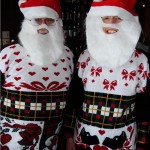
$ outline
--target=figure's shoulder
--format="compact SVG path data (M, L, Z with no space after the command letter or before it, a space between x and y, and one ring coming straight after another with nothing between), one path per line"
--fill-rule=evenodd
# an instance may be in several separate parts
M3 47L2 48L1 53L11 53L15 51L17 48L17 50L21 50L22 48L22 46L18 44L12 44L14 45L10 45Z
M70 49L69 47L65 46L65 51L67 55L68 56L73 57L73 53Z
M80 60L85 61L86 61L88 57L89 59L90 55L87 49L83 51L82 51L79 57L79 61L82 61Z
M146 55L142 52L138 50L135 50L133 54L133 57L138 60L143 61L147 61L148 59Z

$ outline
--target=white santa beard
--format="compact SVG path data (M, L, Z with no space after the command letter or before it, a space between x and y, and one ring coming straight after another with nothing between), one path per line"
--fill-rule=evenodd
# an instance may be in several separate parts
M139 23L135 21L127 21L125 20L118 24L111 25L109 24L105 24L101 21L100 17L95 17L95 19L92 15L92 17L87 17L86 24L86 32L87 44L88 50L93 59L101 65L110 68L115 68L124 64L129 60L134 51L141 32L141 27ZM108 34L104 33L102 29L104 27L108 27L120 29L117 33L112 34Z
M55 26L49 27L45 26L47 25L36 26L32 26L28 20L24 20L23 24L22 25L22 29L19 34L19 39L21 43L29 55L31 59L32 62L37 65L46 66L54 62L63 54L64 50L64 39L63 32L61 26L60 27L58 22ZM45 28L50 32L47 34L43 35L38 33L37 30L41 28Z

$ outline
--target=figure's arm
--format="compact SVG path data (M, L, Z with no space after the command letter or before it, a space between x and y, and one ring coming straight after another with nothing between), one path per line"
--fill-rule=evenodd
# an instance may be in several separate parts
M149 66L147 72L148 73L147 76L147 82L146 89L144 93L141 93L137 94L136 104L136 108L137 124L137 136L138 134L137 139L137 150L148 150L150 146L150 79ZM150 59L149 56L148 59Z
M136 111L137 119L137 125L138 131L137 129L138 134L137 141L137 150L148 150L148 147L150 147L150 79L148 79L148 82L147 87L145 92L137 95Z

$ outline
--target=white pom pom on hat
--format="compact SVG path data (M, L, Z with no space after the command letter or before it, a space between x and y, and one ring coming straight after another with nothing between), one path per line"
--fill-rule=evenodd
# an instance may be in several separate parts
M20 10L23 14L25 18L29 19L36 18L51 18L58 19L60 15L60 0L19 0L18 5L19 3Z

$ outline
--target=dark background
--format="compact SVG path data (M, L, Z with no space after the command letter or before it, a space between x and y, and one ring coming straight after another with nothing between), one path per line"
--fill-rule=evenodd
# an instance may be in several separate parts
M18 2L18 0L1 0L1 31L10 31L10 39L13 39L17 40L17 35L20 30L21 21L23 20L23 16L19 9Z

